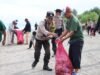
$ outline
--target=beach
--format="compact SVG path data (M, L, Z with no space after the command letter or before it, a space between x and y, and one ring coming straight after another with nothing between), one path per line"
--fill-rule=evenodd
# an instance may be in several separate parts
M44 71L43 70L43 63L44 51L42 47L40 60L39 62L35 68L33 69L32 70L31 64L33 63L34 59L34 48L28 49L27 50L28 46L29 45L19 45L15 44L11 46L2 46L0 43L0 75L55 75L55 57L52 57L53 53L52 48L51 49L51 57L49 65L49 66L54 69L53 70L52 72ZM96 37L92 37L88 36L85 34L84 33L85 38L83 39L85 40L84 45L82 56L82 61L81 63L82 67L80 73L80 75L100 75L100 35L97 34ZM67 40L65 43L64 41L64 46L67 52L68 52L69 43L68 45L67 41L68 42Z

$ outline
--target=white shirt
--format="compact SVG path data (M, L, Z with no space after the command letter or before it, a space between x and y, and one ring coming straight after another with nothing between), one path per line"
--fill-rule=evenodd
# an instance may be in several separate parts
M62 24L63 26L63 21L61 15L60 17L56 16L54 16L54 20L56 28L57 29L59 29L63 27Z
M9 24L9 28L8 29L9 31L13 31L14 30L14 26L11 22L11 24Z
M41 21L37 29L36 35L36 39L41 40L47 40L48 39L47 34L48 36L49 31L46 30L45 25L45 21Z

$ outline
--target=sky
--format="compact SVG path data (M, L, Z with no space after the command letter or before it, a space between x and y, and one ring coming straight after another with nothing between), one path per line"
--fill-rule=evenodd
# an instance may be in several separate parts
M2 20L6 26L10 25L8 24L12 22L12 20L18 19L18 26L22 27L21 28L25 26L25 24L24 19L27 18L29 19L33 27L34 25L34 23L37 22L37 23L45 18L46 12L49 11L53 11L58 8L62 9L62 10L66 8L68 6L73 9L75 9L79 12L77 13L80 14L87 10L91 9L95 7L99 7L100 9L100 0L0 0L0 20Z

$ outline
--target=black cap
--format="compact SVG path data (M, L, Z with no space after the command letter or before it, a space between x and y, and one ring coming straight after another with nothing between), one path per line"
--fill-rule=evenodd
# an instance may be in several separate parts
M54 11L61 13L63 11L61 9L57 9Z
M46 17L53 17L54 15L54 13L52 12L47 12Z

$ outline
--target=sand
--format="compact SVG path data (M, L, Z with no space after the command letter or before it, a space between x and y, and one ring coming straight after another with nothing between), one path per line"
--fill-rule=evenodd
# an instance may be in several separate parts
M2 46L0 43L0 75L55 75L55 58L53 58L51 57L49 65L52 69L53 67L53 71L52 72L44 71L42 70L43 66L43 61L44 51L42 47L40 60L39 62L36 67L37 68L32 69L31 65L34 59L34 48L33 48L29 50L27 49L28 47L28 45L17 45L15 44L11 46ZM82 67L80 73L80 75L100 75L100 35L95 36L97 37L92 37L92 38L88 36L85 33L84 37L85 35L85 40L82 56L82 65L81 63ZM67 52L68 50L68 46L69 46L67 42L68 41L64 42L64 46L66 50ZM52 48L51 50L51 56L53 55Z

